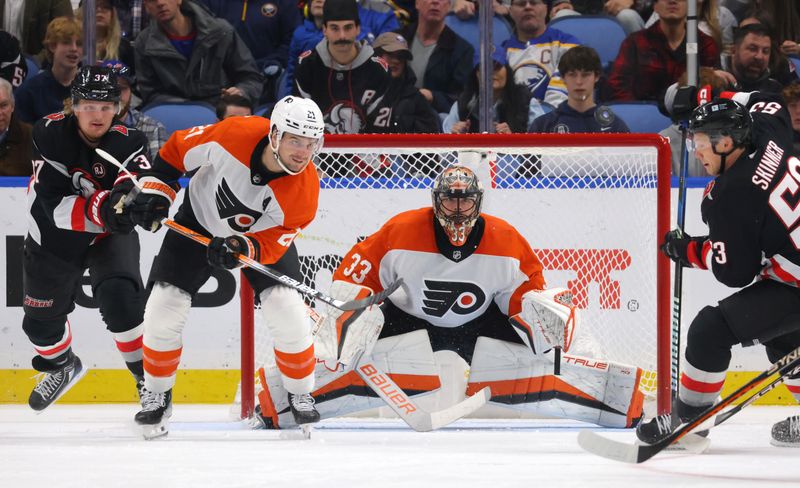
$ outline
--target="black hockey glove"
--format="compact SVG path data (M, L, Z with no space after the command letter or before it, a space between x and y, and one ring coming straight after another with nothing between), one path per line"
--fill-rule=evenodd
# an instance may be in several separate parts
M243 265L238 259L239 254L256 259L257 253L257 245L254 241L243 236L234 235L225 238L219 237L212 238L208 246L207 253L207 260L212 266L225 269L234 269Z
M168 217L169 209L176 196L176 192L179 187L177 184L169 184L162 181L158 178L150 176L146 176L139 179L139 184L141 189L132 201L128 204L133 222L148 231L155 232L161 227L161 221Z
M708 238L704 237L691 237L684 233L679 229L673 229L666 234L664 238L664 243L660 246L660 250L673 261L684 267L693 267L692 263L689 259L690 246L693 248L692 251L699 261L701 258L702 244Z
M693 86L683 86L678 88L674 98L672 110L672 120L677 123L688 120L691 116L694 110L698 106L697 87Z
M87 199L87 203L85 209L87 218L96 224L104 228L105 231L117 234L130 234L134 229L135 225L131 219L130 213L124 209L118 212L117 207L121 209L121 205L117 205L126 195L130 187L123 184L115 186L111 191L105 190L97 191Z

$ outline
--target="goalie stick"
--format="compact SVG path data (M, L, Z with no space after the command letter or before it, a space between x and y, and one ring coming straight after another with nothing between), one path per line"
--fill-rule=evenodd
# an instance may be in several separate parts
M700 452L704 449L702 438L690 432L716 415L713 426L721 424L743 408L768 392L784 380L786 376L800 371L800 348L797 348L773 364L766 370L729 395L705 410L693 419L684 424L660 441L651 445L639 445L620 442L599 435L592 431L583 431L579 433L578 442L583 449L599 456L618 461L630 463L642 463L678 441L684 440L684 445L689 451ZM747 398L741 404L726 412L717 415L723 409L744 396L774 374L778 376ZM706 446L709 440L705 439Z
M335 299L286 275L280 273L246 256L239 254L236 258L243 264L271 278L312 298L344 311L359 310L381 302L399 288L403 283L402 279L393 282L381 292L359 300L344 301ZM136 185L123 200L125 206L129 205L135 198L141 188L138 178L113 156L102 149L96 148L96 153L104 159L117 167L131 177L131 181ZM182 235L207 246L211 239L184 226L170 219L164 219L161 223Z
M423 409L417 404L392 380L390 376L374 363L370 361L362 362L363 355L355 361L356 366L354 369L368 387L392 409L409 427L418 432L425 432L436 430L472 413L487 403L491 396L490 388L486 387L469 397L451 406L439 411L429 412ZM308 307L308 314L315 323L315 334L321 325L323 318L313 308Z

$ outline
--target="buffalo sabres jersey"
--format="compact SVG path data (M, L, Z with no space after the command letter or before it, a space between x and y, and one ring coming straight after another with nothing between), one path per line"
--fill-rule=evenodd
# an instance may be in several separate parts
M79 135L77 119L60 111L38 120L33 129L33 172L28 191L28 233L31 239L48 251L70 262L81 259L90 245L104 230L88 219L85 210L87 198L95 190L108 190L130 177L116 166L98 155L94 148L87 145ZM147 140L143 133L120 124L116 124L99 140L98 147L110 154L119 162L124 163L131 173L136 174L151 167L147 151Z
M731 287L743 287L757 277L776 280L794 286L800 286L800 185L800 160L792 154L792 126L786 107L779 95L754 92L736 94L732 98L747 107L752 117L751 145L747 152L707 186L701 206L702 217L709 229L708 238L699 247L690 246L689 259L695 267L712 270L717 280Z
M405 312L440 327L458 327L484 313L493 300L503 313L513 315L521 311L521 297L526 291L544 289L545 283L542 273L542 266L525 239L508 222L482 213L463 247L452 246L444 231L434 217L433 209L428 207L402 213L389 220L380 230L352 248L334 274L334 280L344 280L371 288L376 292L400 278L404 281L402 288L388 299Z
M309 50L300 55L295 74L295 85L293 93L304 98L313 99L319 106L324 116L326 127L325 133L338 134L349 134L369 132L377 132L375 125L385 125L385 121L376 120L379 108L389 86L390 79L387 62L375 55L371 46L361 40L357 57L348 65L339 65L330 55L327 45L327 40L323 38L313 51Z
M161 149L154 165L154 175L169 183L175 183L183 173L198 170L191 179L176 221L191 227L197 223L213 236L246 235L258 241L260 248L260 261L266 264L274 263L283 255L298 233L313 220L317 209L319 193L319 178L312 162L298 175L268 172L262 161L262 155L269 142L270 122L262 117L232 117L212 125L200 126L175 132Z
M508 63L513 69L516 82L528 87L533 98L557 106L567 98L566 86L557 70L559 62L564 53L572 47L580 44L577 38L571 35L548 27L542 35L527 42L523 42L513 36L503 43L507 55Z

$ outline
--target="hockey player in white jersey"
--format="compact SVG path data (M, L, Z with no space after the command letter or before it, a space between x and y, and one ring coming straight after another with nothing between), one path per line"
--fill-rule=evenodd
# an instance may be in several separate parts
M155 229L165 217L175 195L170 186L186 171L198 170L191 180L175 222L211 238L207 248L172 231L167 232L149 278L152 288L145 310L143 347L146 403L134 419L144 427L146 437L165 435L172 407L171 398L183 347L182 335L193 297L212 274L212 267L231 269L241 266L238 255L242 254L295 279L301 279L298 256L293 240L298 233L314 219L318 205L319 181L312 159L322 146L324 126L322 114L314 101L288 96L277 102L270 121L259 117L232 117L213 125L196 127L174 133L159 153L151 172L140 179L143 188L131 206L131 219L147 230ZM260 300L265 321L275 339L275 355L278 360L281 382L295 422L301 425L315 423L319 418L310 393L314 386L314 352L312 335L303 300L297 291L248 268L243 271Z
M330 310L315 339L318 358L335 358L316 365L317 388L313 393L322 419L382 405L353 369L363 355L383 368L408 395L429 393L441 387L433 352L440 350L453 350L471 366L466 394L471 395L489 385L493 403L540 414L571 418L612 427L633 427L641 417L643 397L638 388L642 371L636 367L564 354L557 362L556 347L568 353L579 317L568 289L546 289L541 264L524 238L509 223L481 212L483 190L477 176L465 166L452 166L437 177L432 192L433 206L404 212L388 220L381 229L349 250L334 275L330 295L342 300L366 297L383 289L386 284L402 278L404 285L379 307L375 306L359 313ZM262 418L274 428L293 425L274 367L266 369L259 398Z

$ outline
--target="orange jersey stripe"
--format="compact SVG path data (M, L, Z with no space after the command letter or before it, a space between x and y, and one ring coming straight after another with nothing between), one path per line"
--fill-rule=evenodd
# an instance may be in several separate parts
M165 377L172 376L177 371L180 361L180 357L182 352L182 348L166 351L158 351L151 349L143 344L143 360L145 372L157 377Z
M274 350L277 365L282 374L293 379L301 379L313 374L316 362L314 355L314 347L313 344L305 350L297 353L288 353L280 351L277 349Z

